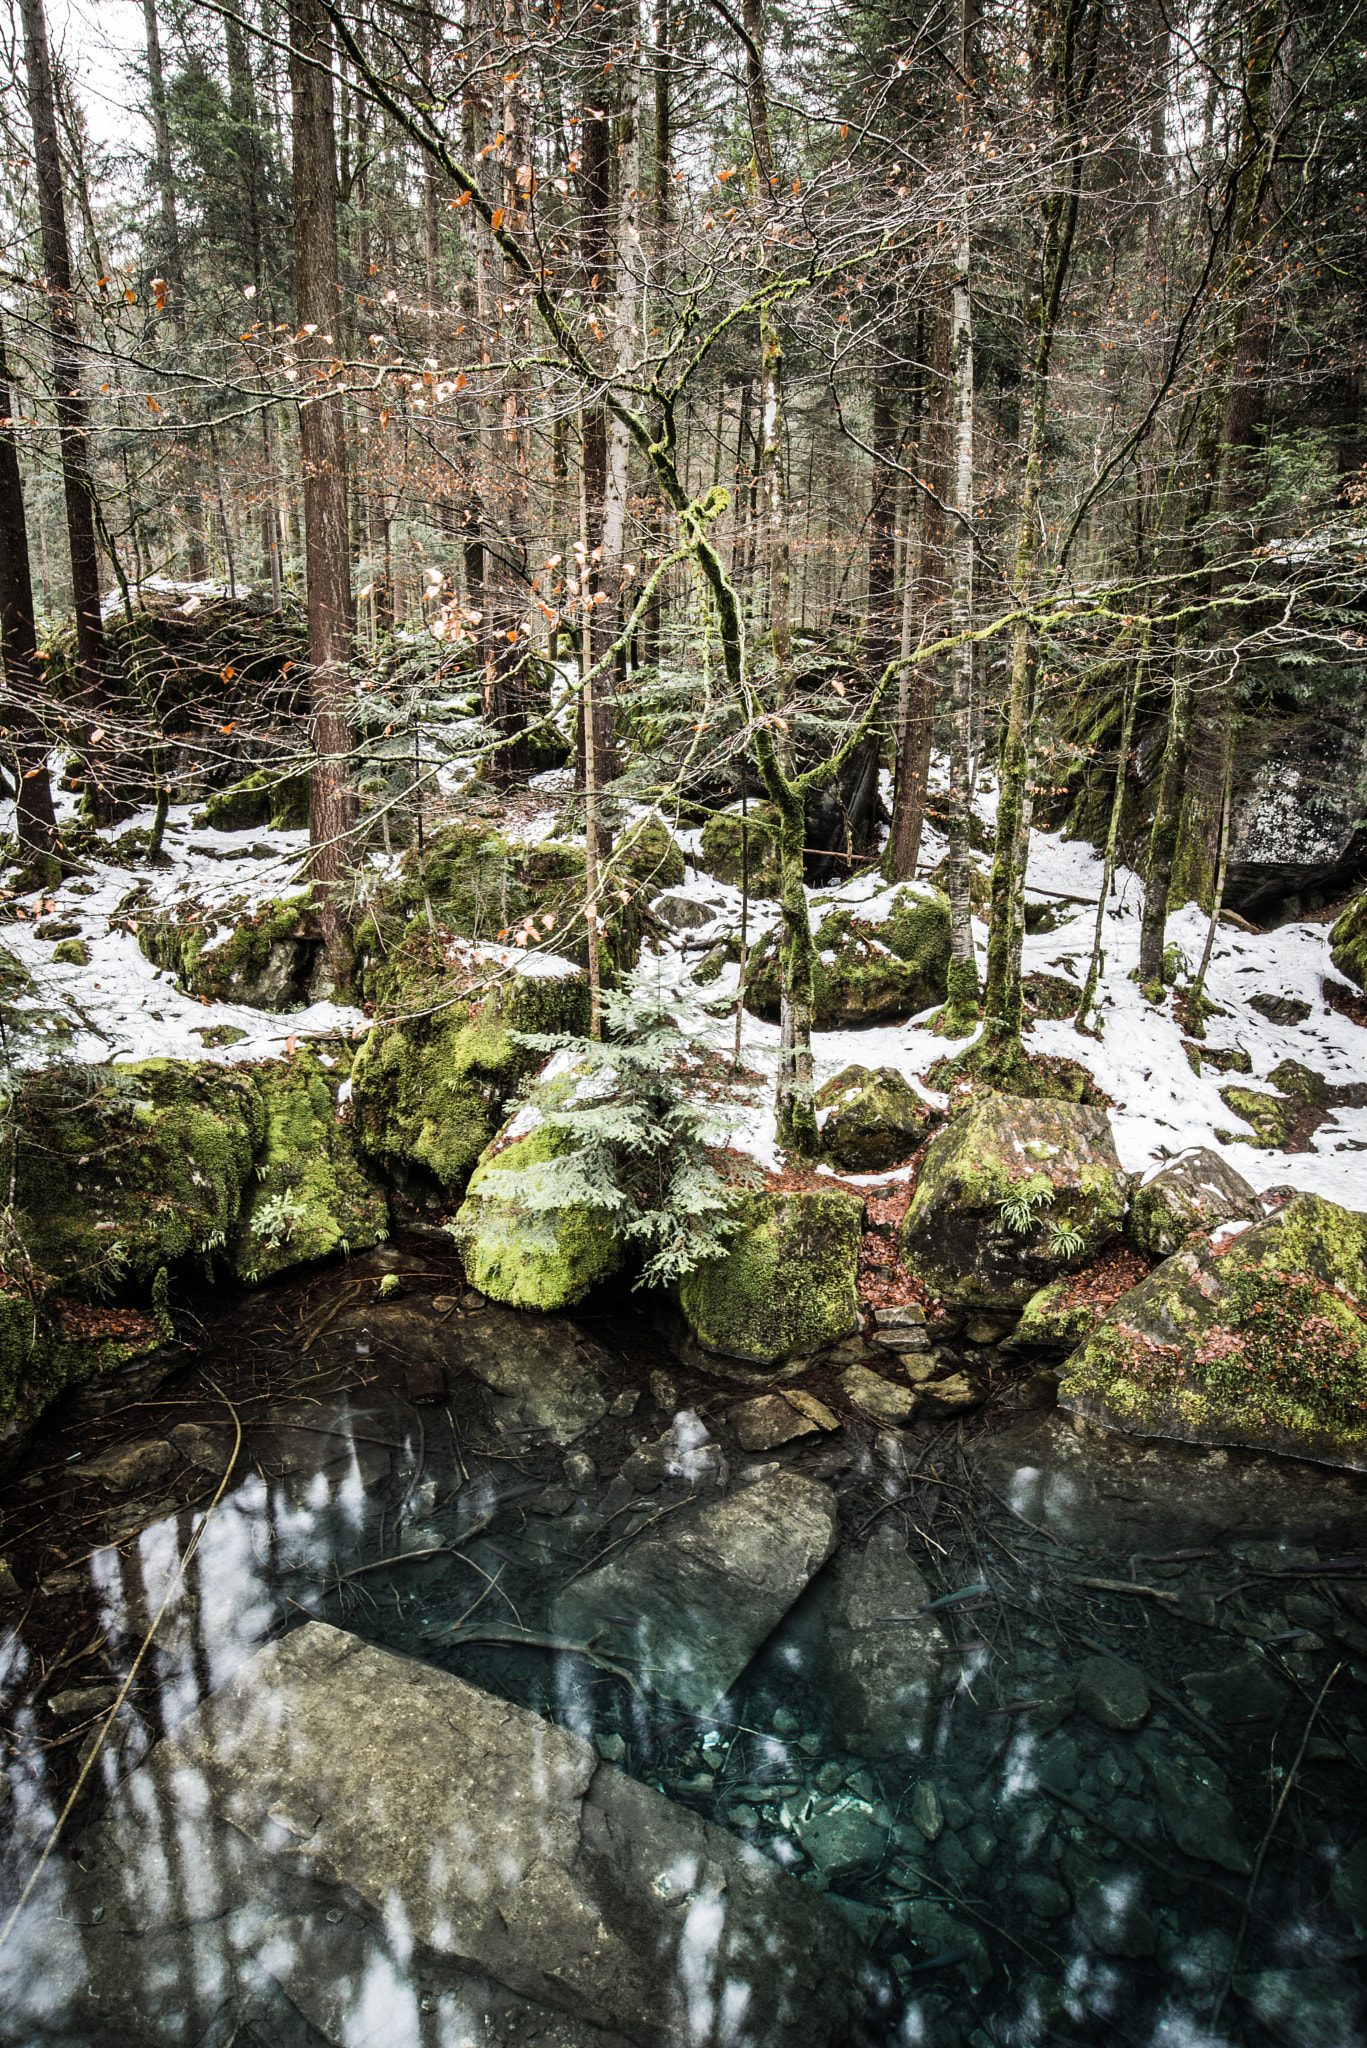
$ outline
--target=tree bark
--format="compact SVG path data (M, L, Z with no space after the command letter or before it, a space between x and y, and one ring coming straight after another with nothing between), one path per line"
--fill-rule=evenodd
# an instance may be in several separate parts
M156 5L156 0L143 0L150 102L154 138L154 171L160 210L169 315L177 347L183 350L185 338L185 281ZM197 463L192 449L187 451L184 481L184 514L187 533L187 572L191 581L202 581L207 577L202 506Z
M348 694L353 632L350 584L343 393L334 371L333 331L339 319L336 164L334 151L331 29L322 0L290 0L290 84L294 112L292 145L296 310L301 336L297 346L303 391L300 404L309 652L311 680L310 866L325 943L338 985L349 981L351 962L348 903L351 845L357 807L349 772Z
M957 642L952 650L952 713L949 807L949 883L951 946L945 1025L955 1035L966 1034L977 1021L979 986L971 917L970 768L970 724L972 707L974 542L973 538L974 366L970 280L970 237L966 178L961 195L960 233L950 310L954 461L953 505L956 516L948 539L952 562L951 632Z
M48 746L38 711L41 685L36 662L37 639L22 481L16 435L12 426L13 404L3 335L0 331L0 651L4 672L4 702L0 722L9 730L9 757L16 784L16 834L26 855L51 855L57 836L47 759Z

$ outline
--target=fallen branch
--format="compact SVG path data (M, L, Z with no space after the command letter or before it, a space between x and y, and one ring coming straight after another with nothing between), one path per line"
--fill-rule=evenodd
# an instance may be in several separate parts
M532 1630L522 1629L465 1629L454 1623L449 1629L435 1632L426 1639L456 1646L479 1642L519 1645L583 1656L600 1668L624 1681L644 1702L644 1695L638 1681L624 1666L598 1653L586 1644Z

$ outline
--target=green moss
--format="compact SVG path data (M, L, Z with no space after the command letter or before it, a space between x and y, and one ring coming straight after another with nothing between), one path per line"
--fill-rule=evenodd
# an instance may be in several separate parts
M1094 1329L1098 1320L1098 1311L1084 1299L1070 1299L1074 1283L1070 1276L1062 1276L1030 1296L1012 1340L1018 1344L1052 1348L1071 1349Z
M888 918L880 923L865 919L842 907L827 914L816 928L813 974L814 1021L818 1028L834 1028L912 1016L944 1000L949 968L949 915L947 898L903 889L898 892ZM751 956L746 981L746 1004L754 1014L775 1020L780 1010L778 935L766 934Z
M876 1173L911 1157L938 1116L936 1112L920 1098L896 1069L884 1068L873 1071L857 1065L847 1067L816 1091L815 1108L828 1111L821 1133L822 1154L839 1169L856 1173Z
M231 832L266 828L281 830L307 829L309 819L309 774L282 775L264 770L253 773L226 790L212 794L194 820L195 827Z
M114 1375L153 1346L155 1336L136 1342L117 1339L93 1340L68 1333L59 1309L20 1292L0 1291L0 1427L8 1436L32 1423L66 1387Z
M613 852L611 863L652 895L667 889L680 887L685 881L686 871L682 850L661 821L652 817L624 832Z
M581 976L518 974L504 981L482 984L462 994L439 993L431 1013L402 1016L371 1029L352 1068L354 1112L363 1151L402 1180L414 1166L431 1177L445 1196L461 1193L478 1159L502 1125L510 1099L541 1058L513 1041L509 1032L587 1031L588 987Z
M700 1346L760 1367L815 1353L847 1336L858 1326L857 1266L864 1211L860 1198L835 1189L828 1191L769 1192L739 1197L736 1209L743 1225L722 1257L694 1269L678 1285L678 1304Z
M89 948L81 938L69 938L61 941L55 946L52 956L53 963L85 967L90 964Z
M141 922L137 933L140 950L154 964L173 973L182 989L211 1001L238 1001L273 1010L288 1010L305 1006L300 984L320 935L310 890L296 897L270 900L244 916L220 939L222 912L209 912L197 902L187 901L172 917ZM272 949L288 945L289 951L281 956Z
M1217 1133L1225 1142L1238 1142L1268 1149L1282 1149L1293 1134L1302 1105L1292 1098L1230 1084L1219 1090L1222 1101L1254 1129L1254 1137L1241 1132Z
M1337 919L1330 932L1331 958L1336 969L1360 989L1367 990L1367 891L1355 898Z
M255 1284L299 1264L350 1251L366 1250L388 1234L388 1208L384 1192L368 1175L358 1160L354 1125L337 1117L337 1091L343 1076L340 1070L327 1070L313 1054L303 1050L287 1061L257 1067L255 1076L264 1107L264 1129L257 1153L254 1184L249 1190L233 1240L233 1257L239 1277Z
M736 810L712 814L703 828L700 866L717 880L738 887L742 884L742 833L747 851L749 892L755 897L776 898L781 894L777 821L769 804L751 805L745 821Z
M596 1283L619 1270L623 1257L606 1210L558 1210L553 1219L533 1215L520 1203L500 1194L499 1182L512 1170L522 1172L573 1148L573 1137L559 1128L542 1125L528 1135L482 1158L471 1178L465 1199L452 1228L461 1246L468 1281L491 1298L517 1308L551 1312L574 1305Z
M1121 1428L1202 1443L1251 1445L1363 1468L1367 1460L1367 1218L1304 1194L1271 1219L1238 1235L1222 1253L1194 1241L1118 1302L1095 1334L1068 1360L1064 1404Z

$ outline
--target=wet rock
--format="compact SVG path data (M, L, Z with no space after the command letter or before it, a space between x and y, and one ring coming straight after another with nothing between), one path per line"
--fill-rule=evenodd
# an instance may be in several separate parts
M152 1486L167 1477L180 1461L172 1444L162 1439L145 1438L120 1445L81 1465L80 1470L85 1477L98 1479L111 1493L128 1493Z
M958 1373L939 1380L927 1380L918 1389L919 1398L925 1412L932 1416L943 1416L961 1412L981 1405L986 1397L985 1389L979 1381L965 1373Z
M1041 1874L1019 1873L1015 1880L1015 1889L1027 1911L1046 1922L1061 1918L1072 1909L1072 1900L1066 1888L1054 1878Z
M849 1173L877 1173L910 1158L939 1115L895 1068L870 1069L852 1064L816 1090L815 1108L825 1114L821 1130L822 1153L833 1165Z
M903 1537L889 1522L881 1522L862 1550L842 1549L830 1575L823 1649L826 1695L842 1744L855 1754L876 1757L919 1754L929 1741L945 1638L934 1616L917 1613L931 1598L926 1582L907 1554ZM889 1622L890 1615L910 1616L908 1621Z
M176 1424L168 1433L168 1440L182 1460L220 1477L228 1468L233 1452L235 1437L233 1431L190 1422Z
M953 1301L989 1307L1021 1306L1050 1279L1090 1258L1121 1226L1128 1194L1128 1180L1120 1167L1106 1112L1094 1107L992 1094L973 1104L930 1143L901 1233L902 1260L938 1294Z
M1217 1722L1234 1721L1255 1713L1271 1713L1279 1720L1290 1696L1287 1688L1276 1680L1262 1656L1251 1655L1216 1670L1189 1673L1182 1680L1182 1686L1198 1709L1209 1713Z
M1209 1231L1217 1225L1231 1220L1263 1221L1264 1210L1256 1191L1218 1153L1207 1147L1195 1147L1177 1156L1134 1193L1127 1231L1136 1248L1153 1257L1165 1260L1181 1250L1192 1230Z
M988 1868L996 1856L999 1845L996 1834L985 1822L978 1820L969 1824L963 1835L964 1846L975 1864L981 1869Z
M576 1493L582 1492L594 1483L596 1476L596 1468L593 1458L584 1450L572 1450L566 1454L562 1466L566 1482Z
M805 1435L818 1433L818 1425L802 1413L780 1393L759 1397L729 1410L727 1420L736 1432L740 1447L747 1452L763 1451L780 1446Z
M713 1371L750 1380L775 1376L773 1370L821 1351L858 1330L857 1263L863 1223L863 1201L842 1190L805 1190L745 1196L737 1206L742 1226L722 1256L697 1267L680 1281L676 1299L692 1338Z
M839 1417L824 1403L815 1396L800 1389L786 1390L784 1397L798 1413L814 1423L820 1431L828 1433L838 1430L840 1426Z
M182 1798L281 1862L359 1897L376 1917L400 1919L426 1965L456 1962L581 2020L616 2029L639 2044L679 2035L719 2048L728 2028L723 1999L738 1986L751 2026L773 2043L842 2042L858 2005L861 1943L819 1897L693 1814L612 1769L580 1738L450 1675L405 1661L316 1622L256 1654L212 1700L172 1731L159 1782L162 1798ZM267 1814L277 1805L319 1816L305 1838L271 1825Z
M500 1429L539 1432L556 1445L566 1446L603 1418L608 1408L607 1356L569 1321L558 1317L533 1318L492 1310L450 1326L450 1351L459 1364L493 1392L493 1416Z
M1345 1972L1330 1969L1308 1970L1273 1969L1237 1975L1233 1981L1234 1993L1282 2048L1343 2048L1355 2038L1355 2023L1362 2006L1362 1987L1358 1980Z
M800 1823L796 1831L799 1841L816 1868L828 1876L842 1875L859 1867L879 1863L887 1851L887 1830L876 1823L871 1806L855 1798L817 1799L809 1817Z
M1303 1193L1219 1252L1196 1240L1118 1300L1094 1334L1067 1360L1060 1405L1112 1428L1206 1444L1247 1445L1367 1470L1367 1423L1361 1403L1367 1377L1367 1258L1367 1217Z
M941 1836L935 1847L935 1860L943 1880L958 1893L975 1886L978 1881L977 1865L958 1836L950 1831Z
M115 1684L82 1688L78 1687L68 1688L51 1695L46 1702L49 1711L59 1720L85 1719L104 1711L114 1703L119 1689Z
M1177 1847L1193 1858L1210 1862L1236 1874L1247 1875L1253 1867L1237 1828L1234 1806L1226 1794L1223 1774L1206 1757L1184 1758L1159 1748L1156 1735L1141 1740L1140 1752L1164 1828Z
M914 1787L907 1808L911 1821L927 1842L935 1843L944 1828L944 1815L936 1788L929 1780L919 1780Z
M1132 1730L1142 1723L1150 1711L1150 1694L1142 1674L1130 1666L1108 1657L1095 1656L1085 1660L1075 1674L1076 1705L1100 1726L1116 1730Z
M1012 1332L1013 1320L978 1315L969 1318L964 1328L964 1337L967 1342L976 1346L995 1345Z
M1096 1863L1075 1851L1066 1852L1061 1867L1072 1893L1078 1916L1095 1946L1105 1955L1132 1958L1153 1956L1158 1944L1158 1926L1140 1903L1142 1881L1136 1872Z
M894 1383L856 1363L841 1374L841 1384L850 1399L883 1421L895 1424L909 1421L916 1411L918 1396L914 1389Z
M973 1923L955 1917L932 1899L915 1899L894 1904L893 1918L915 1941L920 1952L916 1960L951 1955L958 1957L955 1967L975 1996L982 1991L992 1974L992 1961L985 1941Z
M702 1714L710 1711L837 1545L838 1525L835 1498L825 1486L782 1469L726 1496L687 1508L635 1540L622 1554L570 1585L554 1605L555 1630L579 1641L598 1635L607 1651L642 1660L660 1694Z
M1355 1844L1335 1867L1331 1883L1333 1901L1352 1923L1359 1938L1367 1934L1367 1836Z

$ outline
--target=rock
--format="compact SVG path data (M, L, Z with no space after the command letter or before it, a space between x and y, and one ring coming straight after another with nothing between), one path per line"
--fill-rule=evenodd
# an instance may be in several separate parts
M110 1493L127 1493L155 1485L166 1477L180 1462L176 1451L170 1443L162 1439L136 1439L115 1447L82 1465L80 1469L85 1477L99 1479Z
M571 1323L557 1316L534 1320L501 1311L490 1311L449 1326L450 1357L492 1391L494 1418L500 1429L540 1432L553 1444L567 1445L603 1418L608 1409L608 1357Z
M841 1029L913 1016L945 1000L949 959L949 900L940 893L904 886L896 891L885 919L872 920L842 906L823 917L814 932L813 1020L819 1029ZM746 976L746 1007L761 1018L778 1019L780 1005L777 938L767 933L752 952Z
M1206 1147L1193 1147L1178 1156L1136 1190L1132 1200L1128 1234L1139 1250L1154 1258L1167 1259L1179 1251L1193 1231L1209 1231L1217 1225L1234 1220L1261 1222L1264 1213L1257 1192L1217 1153Z
M910 1388L897 1385L855 1363L841 1374L841 1384L849 1397L880 1420L896 1424L910 1420L917 1408L918 1394Z
M756 897L777 897L781 892L776 825L772 807L763 803L750 806L745 821L737 810L714 813L705 823L701 837L700 866L717 880L738 888L746 877L750 894Z
M1043 1875L1018 1873L1015 1879L1015 1890L1028 1911L1044 1921L1055 1921L1071 1910L1072 1901L1068 1892L1056 1879Z
M270 771L256 771L227 789L210 795L201 811L193 817L194 828L233 832L264 829L285 830L307 829L309 820L309 776L305 773L284 776Z
M955 1967L975 1996L982 1991L992 1974L991 1957L981 1934L972 1922L956 1918L934 1901L927 1898L896 1902L892 1910L894 1919L915 1941L923 1953L917 1960L953 1955L958 1958Z
M1103 1312L1086 1297L1075 1298L1076 1276L1066 1275L1039 1289L1027 1302L1012 1338L1012 1348L1018 1350L1033 1348L1071 1350L1097 1327Z
M824 1602L826 1621L822 1651L826 1695L841 1744L857 1756L906 1758L924 1752L932 1734L935 1697L946 1640L934 1615L917 1613L932 1597L924 1579L910 1559L901 1533L887 1521L878 1523L863 1549L843 1548L830 1574ZM913 1617L890 1623L889 1615Z
M784 1395L785 1400L800 1414L815 1424L819 1430L827 1433L837 1431L840 1426L839 1417L815 1396L802 1390L788 1389Z
M1312 1006L1308 1001L1285 993L1279 995L1268 992L1257 992L1249 998L1249 1005L1274 1024L1283 1027L1296 1027L1308 1021Z
M1288 1702L1289 1692L1270 1672L1265 1658L1254 1652L1217 1670L1189 1673L1182 1678L1182 1686L1199 1709L1213 1715L1218 1722L1236 1721L1250 1714L1269 1713L1279 1720Z
M1061 1868L1072 1893L1078 1916L1095 1946L1105 1955L1133 1958L1152 1956L1158 1947L1158 1928L1140 1903L1141 1880L1137 1872L1095 1862L1075 1850L1066 1851Z
M13 1571L10 1559L0 1556L0 1600L12 1601L21 1598L23 1590ZM42 1590L47 1593L53 1590L53 1580L68 1575L54 1574L43 1582ZM79 1590L79 1581L78 1586L68 1590Z
M595 1482L596 1476L595 1461L586 1451L572 1450L565 1455L562 1467L567 1484L577 1493L581 1493Z
M70 965L83 968L90 965L90 955L88 946L82 938L75 936L60 940L55 946L52 956L53 964Z
M1244 1143L1268 1149L1284 1149L1293 1136L1304 1105L1293 1098L1259 1089L1230 1084L1218 1091L1225 1105L1252 1127L1255 1135L1251 1138L1241 1132L1217 1131L1216 1135L1226 1142Z
M1063 1270L1084 1263L1121 1227L1128 1195L1128 1180L1119 1164L1106 1112L1096 1107L991 1094L975 1102L930 1142L901 1232L902 1259L936 1293L957 1302L1005 1307L1019 1306Z
M729 2000L739 1998L757 2038L777 2044L843 2043L860 2002L861 1943L820 1897L713 1826L604 1763L589 1742L441 1671L407 1661L317 1622L257 1653L165 1742L160 1799L193 1801L199 1841L210 1826L235 1831L275 1865L286 1864L361 1901L376 1920L398 1920L429 1971L445 1963L480 1971L514 1991L641 2043L679 2037L717 2048L729 2037ZM152 1848L131 1820L126 1844L134 1869ZM185 1825L171 1808L159 1829L173 1836ZM144 1784L140 1810L158 1810ZM138 1882L131 1896L155 1898Z
M895 1068L871 1070L852 1064L816 1090L815 1107L825 1113L821 1128L823 1155L838 1168L851 1173L877 1173L911 1157L938 1116Z
M89 1718L107 1710L118 1696L118 1685L99 1685L91 1687L76 1687L65 1689L49 1697L45 1704L56 1719L64 1721Z
M870 1806L857 1798L817 1799L810 1815L795 1830L802 1847L817 1869L827 1876L841 1876L859 1867L879 1863L887 1851L887 1830L876 1823Z
M185 991L210 1001L232 1002L281 1014L304 1008L310 1000L309 984L322 948L322 935L310 890L297 895L266 901L221 935L220 912L202 902L186 898L170 916L141 922L136 933L141 952L158 967L171 971Z
M180 1458L192 1465L220 1476L227 1470L233 1454L234 1432L230 1429L214 1428L200 1423L186 1422L175 1425L168 1433L168 1440Z
M1309 714L1292 718L1268 718L1252 723L1237 748L1226 893L1228 906L1259 923L1269 922L1267 912L1300 915L1299 898L1309 891L1326 892L1329 900L1360 873L1367 842L1361 823L1364 813L1364 742L1356 722Z
M602 1648L643 1662L658 1693L692 1711L709 1714L835 1547L839 1533L835 1498L825 1486L781 1469L733 1493L686 1508L655 1529L638 1537L623 1553L569 1585L555 1603L554 1629L576 1641L598 1636Z
M1108 1657L1095 1656L1085 1660L1075 1674L1076 1701L1079 1708L1102 1727L1118 1730L1131 1730L1141 1725L1150 1711L1150 1694L1142 1674L1130 1666Z
M961 1412L981 1405L986 1398L986 1391L979 1382L966 1373L961 1372L938 1380L928 1379L917 1389L917 1397L927 1415L942 1416Z
M1306 1105L1321 1106L1329 1101L1332 1091L1326 1078L1316 1071L1289 1057L1270 1070L1268 1077L1270 1083L1287 1095Z
M1163 1824L1174 1844L1190 1857L1212 1863L1238 1875L1248 1875L1253 1866L1237 1830L1234 1805L1226 1795L1224 1776L1207 1757L1183 1758L1160 1749L1157 1736L1151 1733L1137 1744Z
M730 1410L727 1419L736 1432L741 1448L749 1453L777 1447L804 1435L817 1433L818 1425L804 1415L781 1394L773 1394L759 1397Z
M1367 991L1367 891L1354 898L1336 921L1330 932L1331 958L1336 969L1359 988Z
M398 989L395 998L417 1014L401 1015L368 1033L353 1067L353 1112L362 1150L401 1184L433 1182L445 1197L461 1193L484 1149L498 1136L512 1097L543 1056L513 1040L512 1032L585 1032L588 1024L588 981L570 962L543 955L511 956L509 965L495 964L489 982L477 983L456 998L444 987L429 1005L418 987Z
M1331 1893L1335 1904L1351 1921L1359 1938L1367 1934L1367 1837L1362 1837L1335 1866L1331 1882Z
M742 1226L721 1256L694 1269L677 1284L677 1303L697 1345L716 1357L712 1368L730 1377L771 1377L773 1368L810 1357L858 1329L857 1266L864 1205L856 1195L834 1190L745 1194L736 1205ZM734 1372L729 1359L752 1371Z
M618 1271L624 1254L607 1209L565 1207L546 1212L534 1212L516 1187L514 1175L529 1174L574 1148L574 1136L555 1125L541 1123L509 1142L501 1139L481 1156L451 1229L461 1248L468 1280L492 1299L517 1308L550 1312L568 1307L582 1299L592 1285Z
M651 906L653 915L669 930L675 932L697 931L714 923L725 913L725 905L720 901L707 902L697 897L678 894L666 894L657 898Z
M656 1368L648 1374L648 1384L652 1400L663 1414L673 1416L678 1402L677 1386L673 1376Z
M1356 2039L1355 2024L1362 2005L1361 1982L1348 1972L1329 1969L1274 1969L1240 1974L1233 1979L1233 1991L1281 2048L1345 2048Z
M965 1325L963 1334L966 1341L976 1346L995 1345L1011 1333L1013 1322L1009 1320L978 1315L970 1318Z
M928 1780L919 1780L913 1788L908 1810L911 1821L926 1841L934 1843L941 1834L944 1824L944 1815L935 1786Z
M1221 1253L1195 1241L1117 1301L1097 1330L1067 1361L1060 1405L1110 1428L1208 1445L1242 1445L1367 1470L1367 1311L1356 1305L1367 1301L1367 1218L1312 1195L1297 1195L1270 1218L1238 1235Z
M287 1061L258 1067L256 1078L264 1109L264 1126L258 1146L254 1179L246 1195L233 1240L233 1262L239 1278L255 1285L303 1263L368 1249L388 1235L389 1215L386 1193L358 1161L352 1127L339 1121L338 1094L343 1072L324 1068L313 1054L301 1048Z

